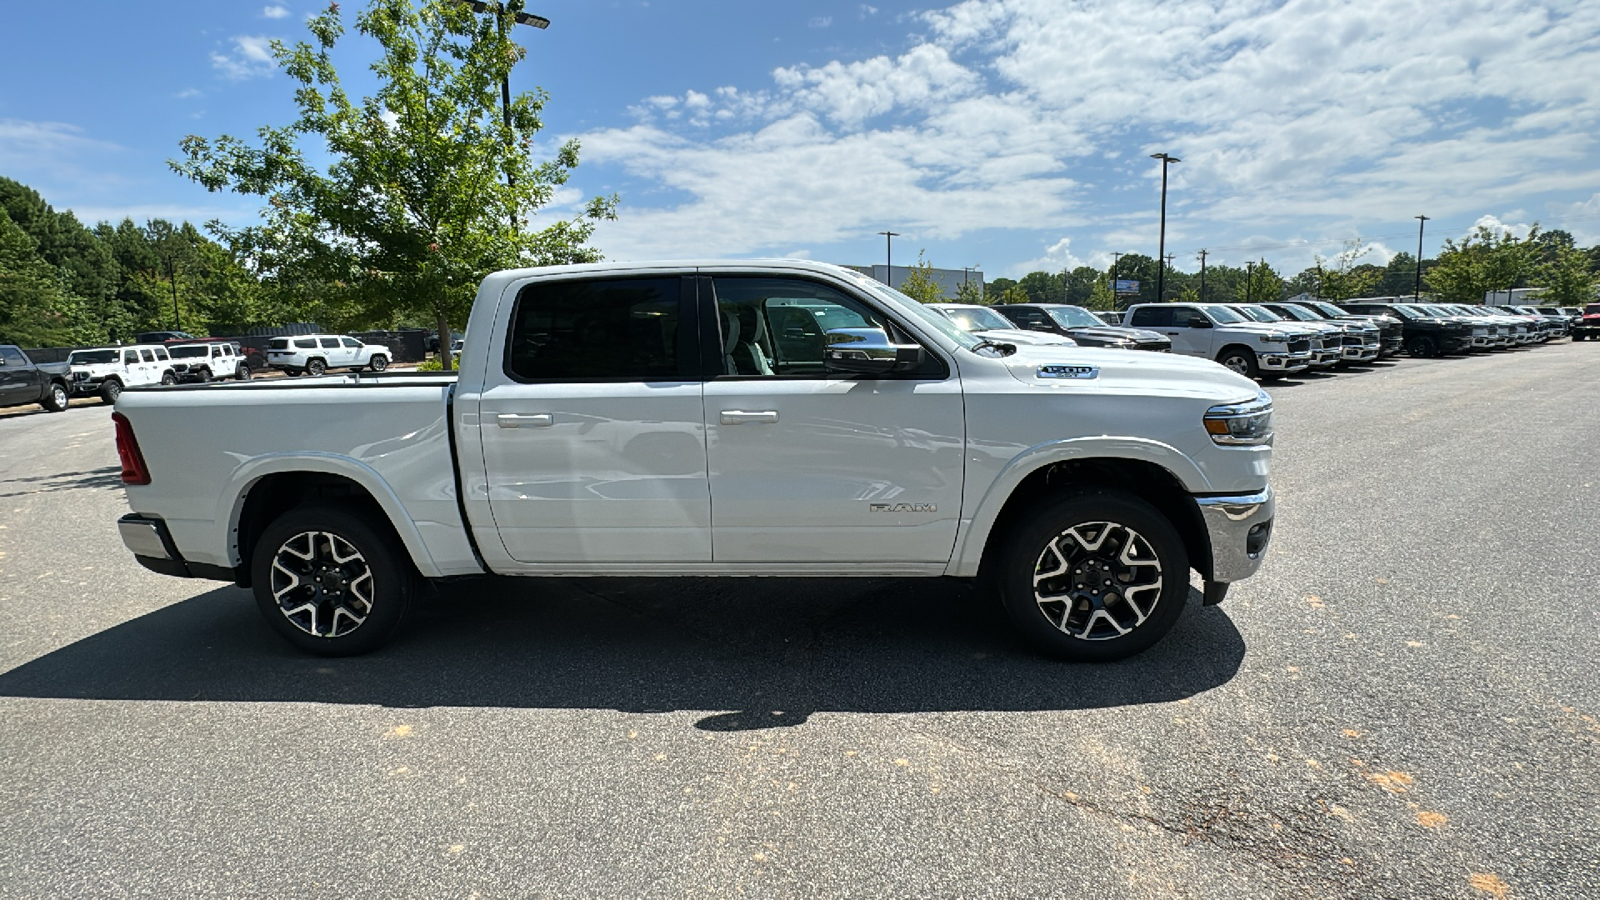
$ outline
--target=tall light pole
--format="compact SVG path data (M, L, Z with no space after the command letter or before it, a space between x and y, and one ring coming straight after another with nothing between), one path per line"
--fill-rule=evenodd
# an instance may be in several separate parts
M1423 235L1425 224L1429 217L1422 215L1415 216L1419 221L1419 233L1417 259L1414 292L1414 301L1420 301L1420 285L1422 269Z
M1160 212L1160 225L1158 255L1158 279L1157 302L1164 302L1164 268L1162 261L1165 255L1164 246L1165 216L1167 185L1167 170L1170 164L1181 162L1181 160L1164 152L1150 155L1151 157L1162 161L1162 182Z
M1251 294L1253 270L1255 263L1252 261L1247 261L1247 271L1246 288L1245 303L1251 302Z
M1198 254L1200 265L1199 298L1201 302L1205 302L1205 286L1206 264L1208 249L1202 248Z
M887 286L892 287L892 238L901 234L887 230L876 233L886 237L886 277L885 282Z
M1119 304L1118 302L1119 294L1117 290L1117 269L1121 255L1126 255L1125 253L1117 252L1112 252L1113 264L1109 272L1110 285L1113 296L1113 309L1115 310Z
M507 38L506 26L507 4L500 2L488 3L481 0L456 0L468 4L475 13L494 12L498 31L502 40ZM514 138L512 130L511 105L508 68L501 80L501 92L503 119L506 130L508 152L514 152ZM514 0L510 12L515 23L531 26L543 30L551 24L549 19L524 12L516 7L521 5ZM514 229L520 225L514 210L511 215L511 221ZM514 185L514 177L507 172L507 185Z

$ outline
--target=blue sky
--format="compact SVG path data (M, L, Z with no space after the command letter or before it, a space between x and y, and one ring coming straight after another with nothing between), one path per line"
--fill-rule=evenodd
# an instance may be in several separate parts
M1600 243L1600 3L1577 0L1399 0L1372 2L966 0L958 4L679 2L540 0L527 8L554 21L549 31L518 30L530 57L514 73L513 88L550 91L543 145L578 136L584 145L581 169L547 216L570 215L589 195L619 193L621 218L598 231L595 243L610 259L792 255L857 265L883 261L882 229L894 229L897 264L924 249L935 266L980 266L989 278L1088 263L1105 267L1112 252L1156 253L1160 150L1184 159L1170 171L1167 248L1190 271L1202 246L1215 264L1264 258L1289 275L1359 236L1372 245L1367 261L1416 248L1416 214L1428 214L1427 253L1479 223L1567 228L1585 245ZM259 204L254 198L208 193L165 169L183 135L242 135L291 120L290 84L265 58L266 40L301 38L311 3L170 1L157 4L10 4L2 20L11 36L0 77L0 174L25 182L87 221L155 216L248 223ZM365 48L352 39L343 71L357 89Z

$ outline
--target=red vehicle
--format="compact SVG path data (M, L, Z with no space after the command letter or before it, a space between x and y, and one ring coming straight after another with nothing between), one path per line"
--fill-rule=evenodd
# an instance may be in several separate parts
M1571 336L1574 341L1586 340L1600 338L1600 303L1590 303L1585 306L1582 318L1574 323L1571 328Z

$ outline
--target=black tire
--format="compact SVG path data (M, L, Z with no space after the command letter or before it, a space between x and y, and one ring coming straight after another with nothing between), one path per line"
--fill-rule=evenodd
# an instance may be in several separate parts
M99 394L104 403L113 405L123 389L121 382L112 378L102 384Z
M235 380L240 381L249 381L252 377L252 372L248 364L240 363L235 370Z
M61 412L66 410L70 402L70 393L61 382L52 382L47 386L46 393L40 404L49 412Z
M1152 506L1135 496L1121 491L1086 488L1044 500L1007 532L994 576L1003 605L1023 635L1043 652L1068 661L1109 662L1137 654L1159 641L1177 622L1189 597L1189 567L1185 546L1172 524ZM1135 599L1122 594L1121 588L1144 588ZM1064 580L1082 577L1082 583Z
M310 375L315 377L324 375L327 369L325 361L319 358L314 358L307 361L306 372Z
M168 370L161 376L160 384L164 386L169 386L176 383L176 377L172 371Z
M302 374L302 370L295 368L285 368L283 371L287 377L297 377Z
M344 509L325 506L301 506L286 512L265 529L256 545L251 563L253 589L259 611L273 629L298 649L317 656L347 656L370 652L390 640L402 623L416 590L417 575L399 542L384 526L373 524L368 517Z
M374 372L382 372L388 367L389 361L385 355L377 354L372 357L369 363L370 370Z
M1437 344L1434 339L1428 336L1423 335L1411 338L1406 343L1407 352L1410 356L1421 358L1433 358L1439 355Z
M1216 361L1232 371L1252 379L1258 377L1260 373L1256 355L1252 350L1239 346L1225 347L1218 355Z
M198 377L199 382L204 383L209 383L212 379L212 374L209 368L203 368L199 370Z

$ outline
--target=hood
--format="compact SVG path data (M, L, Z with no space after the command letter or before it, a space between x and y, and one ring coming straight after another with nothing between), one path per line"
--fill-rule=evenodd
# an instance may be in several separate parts
M1263 323L1253 322L1228 324L1220 327L1236 331L1252 334L1296 334L1307 335L1317 330L1301 326L1312 324L1293 322Z
M999 343L1034 346L1039 345L1076 346L1076 342L1065 336L1049 333L1016 329L993 329L970 332L976 336Z
M85 372L93 375L110 373L118 371L121 363L115 362L108 363L72 363L68 368L73 372ZM67 364L63 363L59 365L67 366Z
M1193 396L1219 403L1237 402L1257 398L1260 389L1254 382L1212 361L1183 355L1132 350L1043 346L1021 346L1003 361L1010 374L1019 382L1044 389L1068 390L1092 387L1097 390L1122 388L1145 394L1158 393Z
M1089 326L1075 327L1068 329L1072 335L1103 341L1120 341L1129 340L1141 343L1170 343L1165 335L1150 330L1107 325L1109 326Z

